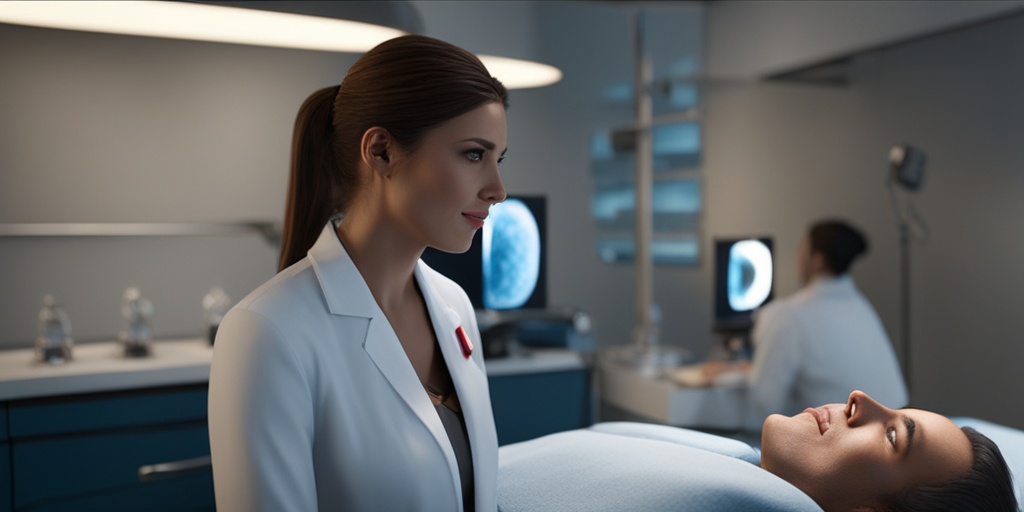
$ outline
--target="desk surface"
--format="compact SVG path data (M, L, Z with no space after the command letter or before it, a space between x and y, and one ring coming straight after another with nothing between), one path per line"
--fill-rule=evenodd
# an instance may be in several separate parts
M602 400L622 409L664 424L690 428L724 430L742 430L745 407L745 390L735 388L697 387L682 386L665 377L644 371L639 368L612 361L603 361L598 365L599 393Z

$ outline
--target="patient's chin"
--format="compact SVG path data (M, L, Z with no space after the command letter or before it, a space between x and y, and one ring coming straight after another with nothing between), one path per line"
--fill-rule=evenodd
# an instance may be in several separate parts
M774 457L785 457L784 453L793 447L792 445L795 438L799 437L795 431L792 422L792 418L778 414L771 414L764 422L762 428L762 464L764 467L766 459L770 462Z
M797 488L812 499L826 512L832 512L840 509L830 502L834 496L829 496L827 479L819 473L820 468L814 465L804 458L804 454L794 449L791 444L784 442L779 442L762 446L762 453L761 462L762 468Z
M787 465L784 461L787 459L787 445L784 425L780 423L786 418L780 415L771 415L765 421L762 429L761 464L762 468L784 479Z
M762 425L762 439L768 430L776 427L780 421L783 421L788 418L780 414L770 414L764 421Z
M809 447L803 438L801 426L792 418L774 413L765 420L762 431L761 467L806 492L809 458L809 454L805 451Z

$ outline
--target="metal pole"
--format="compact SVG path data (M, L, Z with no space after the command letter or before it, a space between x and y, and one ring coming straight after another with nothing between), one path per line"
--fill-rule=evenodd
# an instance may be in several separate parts
M638 10L633 16L634 34L634 62L635 128L635 257L636 279L636 322L633 335L637 348L643 350L652 348L657 342L653 314L653 260L651 250L653 235L652 200L653 176L653 155L651 135L652 105L649 88L653 73L650 57L646 49L645 39L644 14Z
M905 220L901 220L900 229L901 268L900 273L902 277L901 282L901 319L900 323L903 354L902 360L904 379L909 393L911 389L911 362L910 313L910 271L909 238L908 227Z

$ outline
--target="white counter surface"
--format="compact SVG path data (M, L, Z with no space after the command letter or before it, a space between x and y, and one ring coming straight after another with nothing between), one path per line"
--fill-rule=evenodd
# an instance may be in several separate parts
M76 345L73 349L73 361L59 365L52 365L36 362L34 349L0 350L0 400L9 400L163 386L208 382L213 350L205 340L196 339L154 341L152 356L143 358L124 358L118 343L112 341ZM490 359L485 362L488 376L494 376L572 370L584 368L584 362L579 354L565 349L542 349L519 356L499 359Z
M17 349L0 351L0 400L9 400L62 395L208 382L213 350L205 340L199 339L165 340L154 342L152 356L143 358L124 358L116 341L74 345L72 361L61 365L52 365L36 362L34 349Z
M640 370L611 361L599 364L599 386L602 400L630 412L666 424L683 427L736 431L742 429L745 407L745 390L738 388L706 387L690 387L681 385L664 376L647 374Z
M585 368L585 363L581 354L567 349L554 348L528 350L520 354L502 358L485 359L486 374L490 377L524 374L579 370Z

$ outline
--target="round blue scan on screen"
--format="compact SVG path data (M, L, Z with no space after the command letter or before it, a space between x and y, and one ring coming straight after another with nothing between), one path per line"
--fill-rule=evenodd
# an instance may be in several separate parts
M519 199L510 199L491 207L483 231L482 241L484 289L483 298L484 307L490 309L513 309L523 306L533 293L539 279L541 253L539 228L535 218L527 206Z
M771 291L773 269L770 249L762 242L758 240L744 240L736 243L730 248L728 264L727 285L729 306L735 311L749 311L761 305L768 297Z

